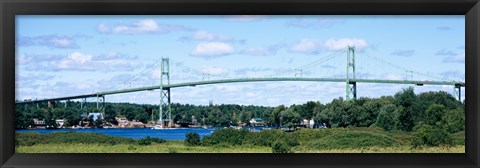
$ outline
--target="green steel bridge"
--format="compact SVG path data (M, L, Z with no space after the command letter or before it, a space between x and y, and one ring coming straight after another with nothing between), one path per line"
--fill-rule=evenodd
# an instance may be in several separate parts
M357 83L369 83L392 84L407 84L419 86L430 85L439 85L452 86L458 93L458 100L461 100L461 87L465 87L465 82L449 81L414 80L394 80L372 79L357 79L355 69L355 51L354 47L348 47L347 60L347 69L346 78L320 78L298 77L274 77L252 78L238 78L230 79L208 80L189 82L170 84L170 77L169 58L162 58L160 74L160 85L115 90L98 92L90 94L41 99L30 99L22 101L16 101L15 104L22 104L46 102L67 101L77 99L81 99L83 104L86 102L86 98L97 98L97 110L104 111L105 96L110 95L127 93L144 91L159 90L161 91L159 109L160 117L159 122L163 125L165 121L171 121L171 112L170 105L171 101L170 94L171 88L192 87L203 85L250 82L265 82L288 81L319 82L346 82L345 99L348 100L352 99L355 100L357 96ZM84 108L82 104L80 108Z
M221 84L230 83L253 82L283 81L295 81L318 82L345 82L347 79L323 78L317 78L295 77L281 77L277 78L273 77L274 78L245 78L229 79L213 80L190 82L180 83L163 85L163 88L164 89L176 88L181 87L192 87L200 85ZM126 89L109 91L100 92L89 94L72 96L53 98L21 101L17 101L16 104L33 103L43 102L50 101L57 101L77 99L97 97L103 97L107 95L111 95L118 94L134 92L145 91L157 90L162 88L160 85L155 85L157 86L142 87ZM363 83L372 83L395 84L410 84L419 86L428 85L448 85L456 87L465 87L465 83L461 82L437 81L425 81L403 80L387 80L365 79L350 79L350 84Z

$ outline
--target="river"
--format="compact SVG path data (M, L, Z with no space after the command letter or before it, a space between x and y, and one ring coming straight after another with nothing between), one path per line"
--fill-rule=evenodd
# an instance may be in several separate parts
M206 129L202 128L180 128L164 129L154 130L150 128L120 128L98 129L92 128L90 129L34 129L20 130L16 130L16 132L37 132L42 134L54 132L66 132L70 131L81 132L91 132L104 134L112 136L118 136L128 138L133 138L135 139L144 138L148 136L161 138L167 140L185 140L186 134L191 132L195 132L199 134L202 139L206 135L210 135L214 131L221 128L210 128ZM258 127L254 128L257 131L264 128Z
M16 132L37 132L42 134L54 132L66 132L70 131L81 132L91 132L104 134L112 136L118 136L128 138L133 138L135 139L144 138L148 136L161 138L167 140L184 140L187 133L192 132L196 132L202 137L206 135L210 135L212 132L218 128L210 128L206 129L202 128L176 128L168 129L154 130L150 128L120 128L98 129L92 128L90 129L38 129L20 130L16 130Z

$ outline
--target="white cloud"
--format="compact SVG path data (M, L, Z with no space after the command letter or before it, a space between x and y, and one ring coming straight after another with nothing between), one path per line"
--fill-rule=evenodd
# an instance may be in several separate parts
M301 40L290 48L290 51L293 52L309 54L319 54L320 52L325 50L338 51L346 49L349 46L354 46L357 52L358 51L363 51L364 49L368 47L368 45L366 41L362 39L350 38L343 38L341 39L329 39L323 43L319 40L315 39L303 39Z
M465 53L461 53L463 54L457 54L452 56L446 57L443 61L443 62L452 63L465 63Z
M121 71L132 70L141 65L140 63L131 59L127 59L123 58L125 56L108 59L104 56L94 56L76 51L69 54L65 56L56 57L51 59L39 60L34 64L30 64L25 70L36 71L61 71L65 70L72 71Z
M256 97L260 94L252 92L248 92L244 94L248 97Z
M348 47L349 46L354 46L357 51L361 51L367 47L368 47L368 45L366 41L362 39L350 38L343 38L341 39L330 39L325 42L324 45L326 49L331 50L337 51L342 50Z
M113 33L149 33L159 31L159 27L157 23L153 20L149 19L145 20L142 20L131 25L122 25L114 27L112 30Z
M84 64L82 63L84 63L88 61L91 61L92 57L91 55L84 54L79 52L75 52L71 54L68 56L68 60L69 59L76 62Z
M99 24L97 27L97 31L101 33L106 33L110 32L110 28L108 27L104 24Z
M294 52L312 54L317 54L321 51L322 47L322 43L319 41L315 39L302 39L302 40L293 46L290 50L290 51Z
M23 65L28 64L32 62L32 58L31 57L27 57L27 56L23 54L15 57L16 65Z
M214 57L230 55L235 53L235 49L231 46L228 44L220 42L204 42L199 44L191 51L190 55L193 56L198 56L203 57L201 56L210 57Z
M53 61L51 63L51 67L52 65L60 69L66 69L83 66L89 66L85 64L88 63L90 63L92 56L78 52L74 52L69 55L68 56L67 58L57 62Z
M225 35L221 35L215 34L205 31L197 31L196 33L190 36L185 36L180 39L185 40L189 40L206 41L232 41L233 39L234 38Z
M345 22L344 21L339 19L333 18L312 19L308 19L301 18L289 21L288 21L284 24L289 27L304 28L309 28L313 29L326 28L332 27L334 25L341 23Z
M17 38L17 44L20 46L44 46L52 48L63 49L69 49L80 48L78 44L76 42L80 39L86 39L90 38L90 36L82 35L83 34L71 35L61 35L55 34L53 35L31 36L21 36Z
M237 15L235 16L227 16L226 19L227 21L240 22L248 22L264 20L264 19L268 18L268 16L262 15Z
M240 85L236 85L226 84L224 85L219 85L215 86L215 90L216 90L224 92L243 92L241 91L245 88Z
M56 37L52 39L51 38L51 42L54 46L61 47L67 47L71 46L74 42L69 38L65 37Z
M184 26L178 25L164 25L158 24L155 20L151 19L145 19L139 21L128 24L120 24L115 26L111 28L104 24L99 24L97 27L97 31L101 33L127 34L152 33L166 33L171 31L180 30L190 30L190 29Z
M415 54L415 50L410 49L406 50L398 49L394 51L390 54L398 56L403 56L407 57L412 56Z
M455 51L444 49L439 50L436 54L437 55L448 56L452 56L457 54L454 52Z
M250 47L252 48L247 48L241 51L241 54L257 56L265 56L272 55L272 53L268 50L264 48L256 48Z
M397 74L388 74L386 77L386 79L391 80L400 80L404 79L404 76L401 76Z
M208 66L204 66L200 68L200 72L211 75L224 75L228 74L228 71L225 69L218 67Z

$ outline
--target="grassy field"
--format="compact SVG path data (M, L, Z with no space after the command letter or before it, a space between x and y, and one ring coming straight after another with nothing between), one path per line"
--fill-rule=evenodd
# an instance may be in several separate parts
M16 148L16 152L21 153L271 153L272 151L271 147L259 146L240 146L220 147L216 146L212 147L198 146L185 146L183 141L167 141L166 143L158 144L154 144L145 146L137 145L120 144L116 145L90 144L71 144L67 143L59 144L41 144L30 146L21 146Z
M186 146L182 140L176 141L168 141L151 139L142 141L147 143L139 143L143 140L136 140L127 138L113 137L101 134L91 133L77 133L73 132L45 134L31 133L17 133L17 141L16 152L19 153L272 153L273 142L280 140L284 142L293 144L289 151L293 153L465 153L464 138L464 132L452 134L454 141L452 146L440 145L442 146L422 146L418 148L413 148L411 144L411 139L415 133L410 132L394 131L386 131L376 128L334 128L330 129L302 129L291 133L287 133L277 130L263 131L259 133L255 133L246 131L230 130L221 130L212 134L207 141L201 141L205 145Z
M192 147L183 145L183 141L169 141L162 144L154 144L146 146L121 144L115 145L85 144L41 144L30 146L21 146L16 148L16 152L21 153L271 153L272 151L271 147L259 146L240 146L220 147L216 146L214 147L196 146ZM306 149L301 147L295 147L293 150L294 153L465 153L465 146L461 145L450 147L429 147L414 149L408 146L390 147L382 148L374 147L362 149L324 149L326 150Z

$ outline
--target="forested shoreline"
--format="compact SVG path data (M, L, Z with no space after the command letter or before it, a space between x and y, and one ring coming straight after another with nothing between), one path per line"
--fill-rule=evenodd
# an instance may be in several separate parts
M268 126L277 127L286 127L291 128L304 119L312 119L317 123L324 123L328 128L345 127L380 127L386 130L414 131L423 125L427 125L451 133L463 131L465 126L464 103L457 100L447 92L440 91L415 94L412 86L404 89L393 96L383 96L379 98L370 98L362 97L355 100L347 101L340 97L335 99L328 103L310 101L304 104L287 106L281 105L275 107L235 105L228 104L214 105L197 105L173 103L171 104L173 123L191 123L194 118L201 124L218 127L236 126L240 123L246 123L253 118L262 118ZM47 125L55 125L55 119L65 119L65 126L72 126L85 119L79 115L96 112L96 103L87 101L85 109L80 109L80 102L68 102L66 108L64 102L60 102L50 109L46 103L37 104L28 104L16 105L15 118L16 129L24 129L33 124L33 118L44 119ZM107 103L105 105L105 120L97 122L115 122L115 117L125 117L130 120L137 120L145 123L158 120L158 106L143 104L121 103Z

